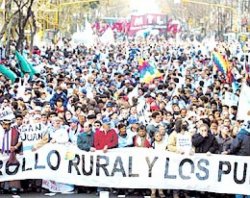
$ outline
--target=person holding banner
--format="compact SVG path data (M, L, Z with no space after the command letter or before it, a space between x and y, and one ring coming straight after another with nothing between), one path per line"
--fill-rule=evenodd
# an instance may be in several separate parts
M128 134L127 132L126 125L123 123L119 123L117 127L118 129L118 148L122 148L129 147L133 146L133 134Z
M116 148L118 145L118 136L115 130L110 127L110 118L106 116L105 116L102 121L102 125L100 129L97 129L94 135L94 146L96 150L103 150L104 154L105 153L109 150L108 149Z
M188 133L187 123L182 120L183 119L177 119L175 123L175 129L170 135L168 139L168 149L169 151L178 153L183 154L192 154L193 152L191 137L192 135L189 131Z
M43 146L49 142L51 142L53 139L53 143L60 142L64 143L67 142L68 142L69 138L68 134L67 129L64 125L63 127L63 120L60 118L56 116L51 118L52 125L51 126L46 128L48 130L45 130L41 140L35 141L37 142L33 145L32 150L33 151L35 151ZM56 131L58 131L60 132L56 135L55 136ZM61 129L63 130L60 130Z
M83 132L83 130L80 124L79 125L79 121L76 117L72 117L69 121L69 123L70 127L66 130L68 130L69 140L72 144L77 145L77 139L79 134Z
M236 137L233 141L231 145L230 149L227 149L229 150L223 152L222 154L227 154L243 156L250 156L250 121L246 121L244 125L241 128L238 133ZM235 195L235 198L250 198L250 195L242 195L239 194Z
M233 140L232 136L231 138L230 130L228 126L223 126L221 129L220 133L216 136L216 139L218 143L219 148L218 149L218 153L220 154L224 152L224 151L228 151L230 147Z
M133 137L133 145L136 147L151 148L151 140L148 134L147 133L146 127L144 125L140 125L137 132L137 135Z
M96 131L94 135L94 148L97 150L103 150L104 153L108 152L108 149L116 148L118 145L118 136L115 130L110 127L111 124L110 119L108 116L104 116L102 120L102 125L101 127L96 129ZM99 195L100 191L101 191L104 189L99 187L97 189L97 195Z
M11 127L12 120L5 118L5 119L0 121L0 152L2 156L9 156L9 159L7 163L9 166L14 165L19 164L19 163L16 158L16 154L20 152L18 144L17 146L19 135L19 131L15 128ZM21 185L19 180L16 180L7 182L1 184L3 188L8 190L14 195L18 195L19 192L21 188Z
M47 129L45 133L43 133L42 139L38 140L33 146L32 151L34 151L43 146L49 142L53 143L54 144L62 144L64 145L68 143L69 141L69 137L67 129L64 125L63 127L63 119L57 116L52 119L52 127L51 129ZM56 186L57 187L55 191L56 192L63 192L61 193L68 192L73 192L74 188L74 185L72 185L64 183L56 182L48 180L43 180L43 182L42 187L47 189L53 192L54 190L50 188L48 184L52 184Z
M22 153L22 154L26 154L32 151L33 146L36 142L41 140L44 134L46 134L46 130L47 130L46 126L42 124L41 119L41 115L39 114L34 114L34 116L29 120L32 120L28 123L22 123L19 127L20 134L17 146L20 146ZM22 187L28 191L30 191L34 190L37 192L41 192L41 190L42 180L38 179L39 180L23 180L21 181L22 185ZM16 116L16 119L20 118L20 116ZM19 120L16 122L20 122Z
M90 123L86 122L85 121L84 126L82 133L79 133L77 137L77 147L82 150L87 151L95 151L94 144L94 132L92 130L92 125Z
M167 145L166 142L164 142L163 136L162 136L160 131L157 131L154 135L154 141L152 143L152 147L157 150L161 151L165 151L167 149ZM162 189L158 189L159 194L160 198L165 198L165 195ZM156 189L151 189L151 198L156 198Z
M145 148L149 148L153 147L151 145L151 140L147 132L146 126L144 125L140 125L137 132L137 136L136 134L133 138L133 146L136 147ZM148 194L148 192L143 190L134 190L134 195L137 195L142 194L144 196Z
M82 132L78 134L77 139L77 147L81 150L83 150L89 152L89 151L94 152L96 149L92 146L94 146L94 133L92 129L92 125L88 122L85 122L83 127L83 131ZM91 193L91 191L92 191L90 187L78 186L78 191L79 191L83 190L87 192L87 194Z
M215 153L218 152L219 146L217 141L215 137L216 136L213 136L209 130L209 128L207 124L201 124L198 129L199 133L195 134L192 138L192 143L195 148L195 153L207 153L209 156L211 153Z
M187 123L185 122L181 119L177 119L175 123L175 128L173 132L170 135L168 139L168 151L177 153L182 154L186 154L190 155L194 153L192 146L192 140L191 142L192 136L192 135L187 129ZM179 198L183 192L178 190L173 190L173 198ZM187 192L184 192L184 196L187 198L189 197Z

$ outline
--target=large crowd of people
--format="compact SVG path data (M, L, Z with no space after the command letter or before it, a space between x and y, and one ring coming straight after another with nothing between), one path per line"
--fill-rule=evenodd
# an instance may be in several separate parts
M249 70L241 61L242 45L237 42L228 43L224 42L212 42L170 41L158 36L142 39L125 41L108 44L99 44L89 47L79 45L73 48L70 42L65 40L63 46L47 47L41 47L39 51L28 57L38 72L32 77L27 73L21 78L17 60L11 56L5 61L5 65L13 70L19 77L14 84L2 74L0 74L0 111L3 112L7 109L11 109L16 118L1 120L0 135L0 147L1 155L21 154L29 150L36 151L49 142L65 144L69 142L75 145L80 149L91 152L98 150L105 152L115 148L136 147L152 148L162 152L168 151L180 154L189 153L190 155L197 153L250 156L250 123L237 117L240 91L243 84L249 85ZM0 183L3 194L9 191L15 194L21 190L25 192L36 190L41 190L41 180L13 181ZM19 132L29 123L38 123L43 125L44 133L43 137L32 145L26 145ZM230 63L236 86L227 80L227 76L215 68L211 56L213 50L221 53ZM141 81L138 63L139 58L154 64L161 75L148 84ZM162 197L170 195L176 198L183 196L188 197L204 197L204 194L177 190L169 191L162 189L151 189L149 195L153 198L157 196ZM182 146L178 141L182 135L189 138L189 143ZM229 105L225 94L230 94L234 96L234 100ZM88 191L93 189L73 186L71 190L75 189ZM121 189L126 193L137 194L136 190ZM220 195L209 194L205 196L215 197ZM235 195L240 198L244 195ZM98 193L101 188L96 188Z

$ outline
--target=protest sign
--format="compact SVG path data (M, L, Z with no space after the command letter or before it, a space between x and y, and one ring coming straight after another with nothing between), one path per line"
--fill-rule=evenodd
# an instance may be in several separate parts
M38 123L40 124L28 124L22 125L22 127L20 129L20 134L19 139L22 143L23 147L23 151L26 151L31 150L34 144L35 143L40 140L42 139L43 135L45 135L46 130L46 126L43 126L45 125Z
M177 133L176 141L176 145L177 151L181 152L185 152L190 153L190 152L192 149L192 144L191 135L187 134L183 134L179 133L178 135Z
M250 195L250 162L249 157L237 156L228 156L214 155L208 156L204 154L186 155L182 155L165 151L160 152L154 149L140 148L133 148L111 149L107 154L101 151L93 152L88 152L82 151L72 146L72 148L76 154L74 160L67 160L65 156L69 149L64 145L48 144L35 152L28 155L17 156L20 164L16 165L7 165L8 157L0 157L0 182L12 180L27 179L39 179L52 180L58 182L86 186L94 186L116 188L123 188L176 189L205 191L221 193L244 194Z
M0 121L3 120L12 120L16 117L15 116L11 108L9 107L5 107L5 108L0 110Z

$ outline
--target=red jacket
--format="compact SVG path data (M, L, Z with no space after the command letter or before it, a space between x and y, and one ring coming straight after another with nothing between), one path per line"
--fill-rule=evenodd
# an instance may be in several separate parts
M150 148L151 146L151 145L148 139L146 137L142 143L142 145L138 145L137 140L138 138L142 138L137 135L135 137L134 135L133 142L135 147L139 147Z
M106 134L105 132L98 129L97 130L94 135L94 146L97 150L101 150L104 149L105 145L109 146L108 147L108 149L117 147L118 143L118 136L115 130L114 129L110 129Z

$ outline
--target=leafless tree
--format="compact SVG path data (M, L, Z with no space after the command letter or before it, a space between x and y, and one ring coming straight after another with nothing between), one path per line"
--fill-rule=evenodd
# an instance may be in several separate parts
M17 33L18 37L17 38L16 48L18 51L22 51L24 47L23 45L25 40L25 30L27 26L29 20L34 14L32 10L33 5L35 0L13 0L17 8L18 23L17 24Z

